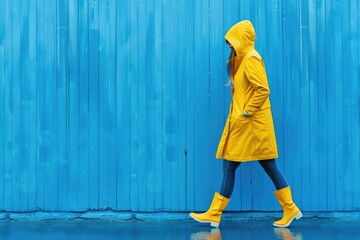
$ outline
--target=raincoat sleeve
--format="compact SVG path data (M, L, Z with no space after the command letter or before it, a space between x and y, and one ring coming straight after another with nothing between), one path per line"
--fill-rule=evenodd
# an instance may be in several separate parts
M247 112L249 117L255 113L255 112L259 111L265 102L268 98L270 91L268 84L265 67L261 59L260 59L255 56L251 56L247 61L245 67L245 74L250 83L254 89L254 91L249 101L245 107L245 111Z

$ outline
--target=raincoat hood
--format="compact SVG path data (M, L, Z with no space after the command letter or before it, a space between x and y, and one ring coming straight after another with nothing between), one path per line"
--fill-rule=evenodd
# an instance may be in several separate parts
M256 37L255 30L252 24L249 20L246 20L239 22L230 28L228 31L225 35L225 39L232 45L236 52L237 56L242 56L247 53L253 49L254 49L254 45Z

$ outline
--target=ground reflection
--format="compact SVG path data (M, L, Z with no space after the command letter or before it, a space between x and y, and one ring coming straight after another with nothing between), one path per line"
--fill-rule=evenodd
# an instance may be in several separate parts
M360 220L339 220L327 218L319 219L304 218L300 221L295 222L290 228L274 228L272 225L273 219L240 219L228 221L222 221L220 228L215 228L211 229L209 225L203 224L199 224L193 221L182 220L168 221L114 221L81 220L67 221L35 221L31 222L15 221L0 221L0 240L12 240L27 239L76 240L84 239L89 240L105 239L110 240L128 239L135 240L182 240L186 239L199 240L236 240L240 239L253 240L291 240L312 239L321 240L334 239L356 240L360 239Z
M201 231L191 234L190 240L222 240L221 230L218 228L214 228L208 231ZM301 233L293 233L290 229L286 228L273 228L274 231L276 239L285 240L301 240L303 239Z
M207 231L201 230L203 231L196 232L191 234L190 239L193 240L215 240L230 239L229 237L233 238L235 236L239 236L238 233L242 231L239 229L232 229L235 230L234 232L228 229L224 229L225 236L223 237L219 228L212 228L211 230ZM302 240L303 238L301 233L297 232L296 233L287 228L273 228L275 234L271 237L268 233L267 237L272 239L289 240ZM256 232L250 231L245 232L247 231L242 232L242 237L245 237L251 239L256 239L260 236L263 237L267 234L263 234L255 229L252 229ZM231 231L232 232L231 234L227 234Z
M283 240L301 240L303 239L301 233L297 234L295 234L290 230L286 228L274 228L274 231L277 238Z
M220 229L218 228L214 228L209 232L203 231L195 233L191 235L191 240L222 240L221 233Z

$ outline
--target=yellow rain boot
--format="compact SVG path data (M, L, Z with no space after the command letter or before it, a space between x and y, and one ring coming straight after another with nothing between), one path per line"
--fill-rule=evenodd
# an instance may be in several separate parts
M275 196L282 207L283 211L283 218L275 222L274 223L273 225L277 227L285 227L289 226L294 218L299 219L303 216L301 212L293 201L291 191L289 186L284 188L283 188L276 191L274 193Z
M225 197L218 193L215 193L215 194L210 207L207 212L200 214L195 213L191 212L189 215L195 220L202 223L209 223L213 227L218 227L221 219L222 213L228 204L230 200L230 199Z

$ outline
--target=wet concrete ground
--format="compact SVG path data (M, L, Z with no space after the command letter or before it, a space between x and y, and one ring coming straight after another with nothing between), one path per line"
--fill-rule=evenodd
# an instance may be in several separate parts
M296 240L307 239L324 240L332 239L351 240L360 239L360 220L352 220L316 219L302 219L293 223L292 227L285 229L273 228L271 224L274 219L265 219L253 220L246 219L242 220L227 220L222 222L219 229L212 229L208 226L189 220L163 221L119 221L115 222L107 221L83 220L70 221L28 222L0 221L0 240L16 240L39 239L64 240L122 239L140 240L147 239L169 239L173 240L188 239L198 240L207 239L215 240L252 239L273 239Z

